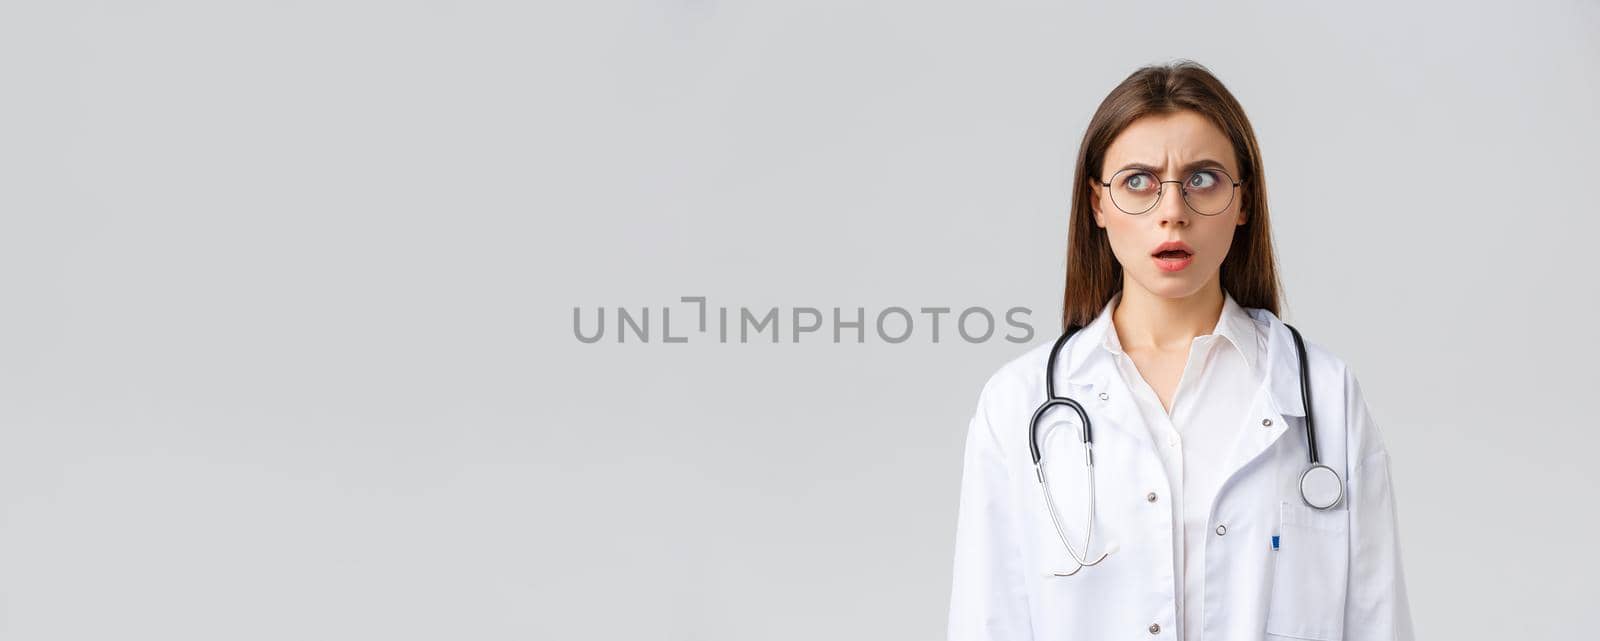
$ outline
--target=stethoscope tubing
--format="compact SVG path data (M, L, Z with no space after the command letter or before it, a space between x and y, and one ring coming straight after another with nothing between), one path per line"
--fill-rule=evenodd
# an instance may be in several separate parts
M1072 576L1085 567L1098 564L1110 555L1107 551L1091 562L1086 559L1094 527L1095 501L1092 423L1085 408L1073 398L1056 395L1053 377L1057 358L1061 350L1081 327L1072 326L1055 341L1048 356L1045 377L1046 397L1031 418L1029 432L1030 455L1052 522L1059 537L1078 567L1069 572L1054 571L1055 576ZM1038 432L1041 421L1049 411L1059 407L1069 408L1078 416L1090 497L1087 508L1087 531L1084 538L1084 553L1080 554L1074 545L1068 540L1052 497L1042 464L1042 454L1039 447ZM1314 509L1325 510L1343 499L1343 482L1335 470L1320 463L1316 439L1308 371L1308 360L1303 339L1298 329L1285 323L1293 337L1297 353L1301 397L1304 407L1304 420L1309 467L1301 474L1300 485L1302 499ZM1338 492L1330 501L1312 502L1309 483L1321 481L1325 483L1331 479ZM1311 479L1312 473L1319 473L1319 478ZM1327 492L1319 492L1318 496L1326 496Z
M1042 456L1038 446L1037 433L1040 421L1049 410L1056 407L1069 407L1079 416L1081 441L1088 446L1093 444L1091 421L1082 405L1072 398L1055 395L1053 375L1057 358L1062 348L1081 327L1072 327L1055 341L1049 354L1045 379L1046 399L1035 412L1030 423L1030 455L1035 466L1040 463ZM1292 335L1296 346L1300 389L1305 412L1305 428L1308 462L1313 466L1320 465L1309 386L1308 361L1303 339L1299 331L1291 325L1284 323Z
M1291 325L1285 323L1286 327L1290 330L1296 345L1302 402L1304 407L1305 429L1307 441L1308 462L1312 465L1319 465L1319 457L1315 435L1314 414L1311 409L1311 397L1308 380L1308 363L1306 351L1302 337L1299 331Z

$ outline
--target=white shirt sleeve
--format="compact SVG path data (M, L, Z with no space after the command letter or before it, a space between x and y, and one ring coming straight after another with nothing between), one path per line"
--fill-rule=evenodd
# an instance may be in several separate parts
M1004 454L987 414L989 392L987 384L967 431L958 513L948 625L948 641L1032 641L1026 586L1022 572L1018 527L1018 511Z

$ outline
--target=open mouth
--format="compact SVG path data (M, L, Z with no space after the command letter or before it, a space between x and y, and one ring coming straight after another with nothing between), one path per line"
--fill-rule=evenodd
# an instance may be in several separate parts
M1169 241L1159 246L1151 255L1159 269L1168 272L1179 272L1185 269L1191 264L1194 253L1188 245L1180 241Z

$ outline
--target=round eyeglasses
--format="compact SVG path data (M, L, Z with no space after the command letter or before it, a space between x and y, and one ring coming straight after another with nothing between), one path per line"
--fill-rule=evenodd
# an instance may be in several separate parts
M1109 189L1111 199L1117 208L1131 215L1143 214L1153 209L1159 201L1164 191L1164 183L1180 183L1182 196L1189 207L1197 213L1208 216L1220 214L1231 204L1236 190L1243 180L1236 181L1225 171L1214 166L1194 170L1184 181L1162 181L1151 171L1138 168L1127 168L1116 172L1108 182L1095 182Z

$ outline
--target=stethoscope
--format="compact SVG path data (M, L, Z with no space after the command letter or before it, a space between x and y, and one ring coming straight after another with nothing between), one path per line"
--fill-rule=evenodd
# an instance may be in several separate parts
M1060 350L1081 327L1073 327L1056 340L1048 357L1045 375L1046 398L1033 415L1030 426L1030 450L1037 478L1040 483L1047 509L1059 538L1079 567L1069 572L1054 571L1055 576L1070 576L1087 566L1097 565L1109 555L1109 550L1090 562L1086 559L1093 531L1096 501L1092 435L1089 417L1081 404L1071 398L1055 395L1052 373ZM1072 409L1079 417L1081 439L1084 447L1089 496L1086 519L1088 526L1084 538L1084 554L1080 554L1067 537L1056 509L1041 461L1038 434L1040 421L1050 409L1063 406ZM1293 336L1298 356L1300 389L1305 411L1305 428L1309 465L1300 478L1300 488L1304 502L1314 509L1325 510L1337 504L1344 494L1343 483L1336 470L1319 462L1311 404L1306 353L1301 335L1293 326L1286 324Z

